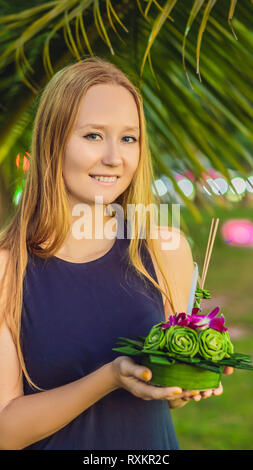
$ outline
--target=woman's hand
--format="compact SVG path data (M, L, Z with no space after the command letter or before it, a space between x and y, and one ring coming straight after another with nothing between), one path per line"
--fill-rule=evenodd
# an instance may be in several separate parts
M114 384L119 388L123 388L130 392L134 395L145 400L163 400L172 401L181 397L183 392L181 387L174 386L170 387L158 386L146 383L151 380L152 376L151 370L144 366L135 363L133 359L127 356L119 356L111 362L114 379Z
M229 366L225 366L223 373L226 375L230 375L234 372L234 368Z
M219 387L212 389L208 389L200 391L194 390L184 390L180 387L160 387L145 383L150 381L152 377L152 373L151 370L134 362L134 360L128 356L120 356L111 362L114 379L117 386L124 388L136 396L145 400L150 400L154 399L163 400L168 400L170 408L177 408L185 406L190 400L199 401L203 398L207 398L213 395L217 396L223 394L223 389L221 381ZM232 367L225 367L223 373L229 375L234 372Z
M220 381L219 387L213 389L209 389L200 391L192 390L193 391L187 390L183 390L183 392L182 396L178 398L171 401L169 399L169 404L170 408L174 409L175 408L180 408L184 406L192 399L195 401L199 401L203 398L205 399L213 395L218 396L222 394L223 392L223 387ZM230 375L234 372L234 368L232 367L226 366L224 369L223 373L226 375Z
M212 395L216 395L217 396L222 394L223 392L223 387L221 383L221 381L219 387L212 389L208 389L200 391L194 390L183 390L183 392L179 398L174 400L169 400L169 407L173 409L176 408L180 408L186 405L190 400L199 401L203 398L205 399L212 396Z

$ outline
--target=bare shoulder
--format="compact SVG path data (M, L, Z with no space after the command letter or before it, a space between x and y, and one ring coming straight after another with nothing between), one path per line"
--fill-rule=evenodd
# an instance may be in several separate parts
M186 311L188 302L194 269L194 265L191 248L186 236L181 230L169 226L156 226L158 236L157 239L157 246L162 259L164 269L166 274L166 278L170 286L173 298L173 302L178 313L179 312ZM152 257L158 280L161 287L167 292L165 285L156 260ZM173 312L165 296L163 296L166 317Z
M161 255L165 257L167 261L168 260L176 259L180 262L188 262L193 265L193 261L191 249L190 245L185 234L179 229L172 227L168 226L156 226L157 235L157 245L160 251Z

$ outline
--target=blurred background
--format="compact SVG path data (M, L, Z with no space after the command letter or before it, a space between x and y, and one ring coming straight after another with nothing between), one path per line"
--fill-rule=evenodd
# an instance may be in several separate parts
M119 66L142 92L155 179L152 189L158 204L168 204L168 212L161 211L160 224L171 223L171 204L180 205L180 228L185 232L201 274L212 217L220 219L217 233L204 287L211 291L211 300L202 301L202 310L220 306L237 352L253 355L253 298L252 294L253 236L253 104L252 81L253 60L252 1L198 0L131 0L60 0L50 1L30 0L0 0L0 93L0 230L4 227L19 202L29 169L31 136L33 122L41 90L54 73L65 65L93 55L107 59ZM237 369L233 375L223 377L224 395L195 402L191 402L181 409L171 410L181 448L193 450L252 449L253 417L252 397L253 385L253 373Z

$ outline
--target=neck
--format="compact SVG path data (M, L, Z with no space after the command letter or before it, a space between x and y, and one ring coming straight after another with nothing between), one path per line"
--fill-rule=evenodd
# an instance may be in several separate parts
M117 221L115 217L106 215L106 205L89 205L87 204L83 207L78 208L76 203L70 202L71 224L69 232L63 244L56 254L68 257L74 259L80 259L106 250L113 245L117 232Z

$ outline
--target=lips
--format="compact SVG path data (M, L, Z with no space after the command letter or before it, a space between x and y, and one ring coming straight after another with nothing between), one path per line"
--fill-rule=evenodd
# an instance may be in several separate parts
M92 175L88 175L94 180L95 184L106 187L106 186L110 187L111 186L116 185L118 178L113 179L115 180L109 181L111 180L107 181L102 180L104 179L100 179L90 176Z
M103 175L93 174L89 174L89 176L94 177L96 176L101 177L115 177L119 178L119 175Z

